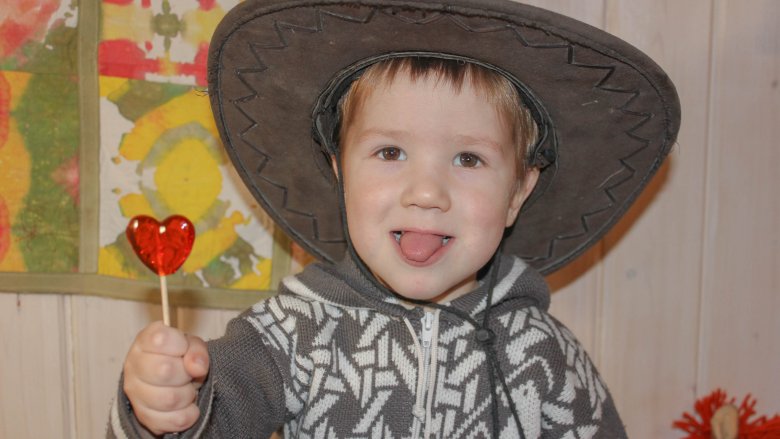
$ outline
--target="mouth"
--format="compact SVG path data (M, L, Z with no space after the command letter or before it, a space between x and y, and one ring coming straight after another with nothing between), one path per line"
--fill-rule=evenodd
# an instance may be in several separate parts
M416 266L423 266L435 263L449 246L450 242L454 239L453 236L442 234L435 232L404 230L396 230L391 233L396 242L398 250L406 262Z

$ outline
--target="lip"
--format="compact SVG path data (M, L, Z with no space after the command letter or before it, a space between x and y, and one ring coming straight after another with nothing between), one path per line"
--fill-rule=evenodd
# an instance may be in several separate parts
M398 229L394 229L388 233L388 235L395 249L397 254L401 261L411 266L419 268L425 267L436 264L449 250L456 238L449 234L438 231L409 228L402 228ZM425 234L438 235L444 237L449 237L448 243L437 250L424 262L420 262L408 259L403 252L398 241L396 241L395 234L396 231L407 232L412 232Z

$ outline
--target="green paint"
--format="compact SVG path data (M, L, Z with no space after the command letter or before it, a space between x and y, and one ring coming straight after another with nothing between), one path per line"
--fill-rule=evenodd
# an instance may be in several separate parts
M17 119L20 131L31 159L31 176L30 189L12 230L18 241L29 272L71 272L78 270L79 234L79 208L64 188L53 180L52 176L58 168L78 155L79 131L78 85L76 76L40 75L32 75L27 88L12 116Z
M127 119L134 122L142 116L164 104L174 98L182 95L190 91L193 87L183 85L159 83L136 80L128 80L128 89L109 94L108 99L117 105L119 113Z
M157 34L164 37L164 47L166 52L170 51L172 38L176 37L177 34L185 30L185 23L179 19L179 17L172 13L169 2L165 0L162 5L163 12L154 16L151 23L152 30Z
M208 265L203 268L201 273L209 286L223 287L228 286L237 280L233 269L227 262L222 261L218 256L210 261Z
M233 245L224 252L223 255L228 258L234 258L238 261L240 274L244 276L253 272L255 264L250 256L255 256L261 259L258 255L255 254L251 245L243 239L239 237L236 240Z
M6 58L0 58L0 70L12 70L36 73L76 74L77 70L77 50L78 46L77 29L60 25L49 29L45 41L41 42L30 40L19 49L18 55L12 55Z

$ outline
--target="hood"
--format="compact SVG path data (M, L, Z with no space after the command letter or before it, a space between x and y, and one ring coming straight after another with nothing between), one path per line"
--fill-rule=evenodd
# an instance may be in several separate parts
M361 271L349 256L336 265L319 263L311 264L302 272L296 275L286 277L282 282L281 294L289 293L344 308L364 308L375 309L388 315L411 318L420 315L424 303L414 302L417 306L412 309L401 304L402 298L383 288L379 287L374 279L370 279ZM499 260L498 275L493 292L492 306L493 312L505 307L514 308L532 306L545 310L549 307L550 299L549 289L544 279L537 271L516 256L502 255ZM442 308L445 312L441 317L448 318L447 307L455 308L461 313L465 313L476 319L485 309L490 272L496 269L494 261L479 281L479 285L475 290L448 303Z

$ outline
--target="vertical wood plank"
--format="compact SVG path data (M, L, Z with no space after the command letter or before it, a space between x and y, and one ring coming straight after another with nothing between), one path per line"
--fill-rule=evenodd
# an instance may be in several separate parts
M699 393L705 394L719 387L739 398L750 392L758 399L757 413L773 414L780 411L780 352L778 338L780 334L780 234L777 229L780 224L780 174L777 169L780 164L780 20L780 2L769 0L745 2L732 2L717 0L714 24L714 65L712 91L711 156L707 189L707 214L703 279L704 293Z
M635 205L605 239L602 345L603 364L602 371L611 389L630 437L677 437L670 424L685 410L689 410L693 400L696 375L700 293L701 229L703 222L707 116L710 39L710 2L669 0L649 2L622 0L607 0L606 29L646 52L672 76L680 94L683 112L683 122L677 145L664 165Z
M2 361L0 365L0 438L71 437L72 419L72 408L69 398L72 388L70 378L71 371L69 357L67 335L63 330L68 327L65 301L70 298L56 295L21 295L9 293L0 293L0 352Z
M136 302L85 296L74 296L72 304L74 363L75 377L75 389L77 437L91 438L104 437L110 405L116 394L118 382L126 354L137 333L150 322L161 319L161 306Z

